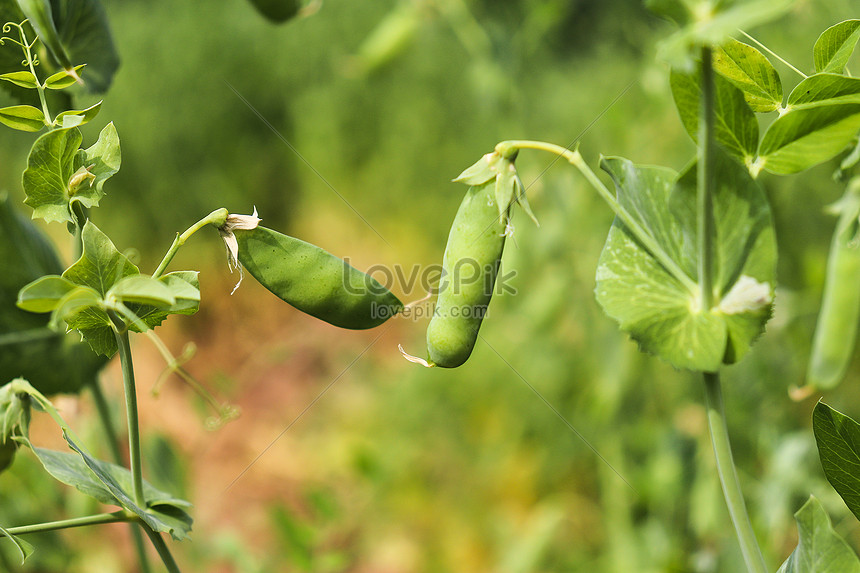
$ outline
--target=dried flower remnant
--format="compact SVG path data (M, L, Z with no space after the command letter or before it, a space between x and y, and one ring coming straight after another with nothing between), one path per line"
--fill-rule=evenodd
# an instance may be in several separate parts
M218 229L228 251L228 266L232 274L234 269L238 270L240 275L239 280L231 292L232 295L240 285L244 275L241 264L238 259L238 243L233 231L236 230L251 230L258 227L260 220L255 206L252 215L246 215L228 214L225 223Z

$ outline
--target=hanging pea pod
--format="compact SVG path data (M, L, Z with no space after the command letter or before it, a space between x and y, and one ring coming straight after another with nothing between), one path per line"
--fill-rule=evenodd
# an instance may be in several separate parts
M821 390L831 389L838 385L845 373L853 356L860 313L860 218L860 177L855 177L849 184L844 196L831 210L839 214L839 220L834 234L828 259L823 300L814 337L812 353L807 374L807 384Z
M249 229L236 228L232 230L238 244L238 261L264 286L275 295L299 310L336 326L349 329L366 329L378 326L403 309L403 305L397 297L372 277L356 269L343 260L314 245L260 226Z
M452 368L462 365L469 357L477 340L479 329L491 299L506 237L507 207L504 218L500 220L497 206L494 179L482 184L470 187L458 210L451 228L443 259L443 275L436 307L427 331L429 365Z

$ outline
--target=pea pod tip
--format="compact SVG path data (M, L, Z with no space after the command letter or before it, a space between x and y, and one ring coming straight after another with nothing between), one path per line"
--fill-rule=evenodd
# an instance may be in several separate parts
M426 360L417 356L412 355L406 352L402 346L403 345L398 344L398 349L403 357L408 361L414 363L419 364L425 367L430 368L434 367L437 365L434 363Z

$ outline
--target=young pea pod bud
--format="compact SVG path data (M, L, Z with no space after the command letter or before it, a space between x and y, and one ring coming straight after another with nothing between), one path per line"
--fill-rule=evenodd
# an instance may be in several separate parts
M470 187L458 210L451 228L443 259L443 275L435 311L427 330L427 342L430 365L453 368L461 365L468 359L475 345L480 327L492 295L506 237L507 209L505 205L505 217L501 221L496 203L495 183L492 179L482 184Z
M860 312L860 177L855 177L849 185L844 196L833 208L840 216L833 238L827 264L824 295L814 337L812 353L807 375L808 384L820 390L832 389L841 381L849 365L854 352Z
M403 305L399 299L372 277L356 269L343 260L314 245L260 226L249 229L234 228L232 232L238 244L238 262L268 290L297 309L338 327L350 329L366 329L378 326L403 309Z

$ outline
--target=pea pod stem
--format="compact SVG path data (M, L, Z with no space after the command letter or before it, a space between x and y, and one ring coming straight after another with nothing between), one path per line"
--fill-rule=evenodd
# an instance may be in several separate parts
M159 555L162 561L169 573L180 573L180 570L164 540L161 534L144 525L143 528Z
M511 149L530 149L546 151L562 157L579 170L621 221L628 227L635 236L672 276L682 284L690 293L699 293L699 287L680 267L655 240L616 199L610 191L590 168L581 155L578 150L573 150L557 145L544 142L525 140L513 140L502 142L496 147L497 151L504 152Z
M122 511L99 514L62 520L15 527L5 528L10 535L20 535L80 527L85 526L98 525L118 522L131 521L137 519ZM0 532L0 537L4 537L4 533Z
M755 536L746 508L735 467L727 427L719 373L703 373L705 392L705 400L709 430L717 465L717 469L728 510L738 538L745 563L750 573L766 573L767 569Z
M171 246L153 274L153 278L159 278L164 272L176 253L192 235L202 228L210 224L220 226L225 222L228 212L226 208L222 208L214 211L190 227L181 234L177 234Z

